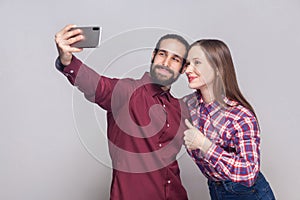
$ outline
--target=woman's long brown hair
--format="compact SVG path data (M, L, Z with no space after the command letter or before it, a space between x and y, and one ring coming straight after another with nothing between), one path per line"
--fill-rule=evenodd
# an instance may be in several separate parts
M230 100L236 101L251 111L254 115L256 117L255 111L248 101L244 97L241 92L238 85L232 57L229 49L225 43L219 40L213 39L204 39L194 42L190 47L190 48L197 45L203 50L208 61L215 70L216 80L214 86L214 94L217 100L220 104L224 105L223 94Z

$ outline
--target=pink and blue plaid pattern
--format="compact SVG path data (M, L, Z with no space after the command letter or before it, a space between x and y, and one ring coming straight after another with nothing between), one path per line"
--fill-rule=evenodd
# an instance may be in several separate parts
M213 144L204 156L200 150L193 150L188 152L205 176L209 179L215 181L223 181L230 180L234 182L238 182L246 186L250 186L253 185L260 169L260 130L255 116L247 109L236 102L225 98L224 99L226 106L223 106L216 102L206 104L198 91L183 98L184 102L188 105L193 125L199 129L203 134L213 142Z

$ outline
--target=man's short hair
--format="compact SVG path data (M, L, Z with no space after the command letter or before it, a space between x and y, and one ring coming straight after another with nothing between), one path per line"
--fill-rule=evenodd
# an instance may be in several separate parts
M184 65L185 65L187 55L189 47L189 43L181 36L176 34L167 34L163 36L162 36L157 43L155 48L154 51L154 55L152 60L152 64L157 53L160 48L160 45L163 40L170 39L174 39L178 41L183 44L186 50L186 51L184 55L183 60L182 67L180 71L182 70Z

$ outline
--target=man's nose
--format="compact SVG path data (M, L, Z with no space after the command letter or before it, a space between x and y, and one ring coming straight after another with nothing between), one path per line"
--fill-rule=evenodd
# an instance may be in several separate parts
M163 64L162 62L163 66L165 66L169 67L170 65L170 63L171 57L166 57L163 62Z

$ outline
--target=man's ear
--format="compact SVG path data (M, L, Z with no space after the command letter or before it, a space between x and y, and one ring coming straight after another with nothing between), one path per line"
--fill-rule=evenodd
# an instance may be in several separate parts
M154 61L154 59L157 53L157 50L153 50L151 60L151 65Z
M184 67L182 67L180 71L180 74L184 74L185 72Z
M180 73L183 74L185 73L187 67L186 62L185 60L184 63L183 62L182 66L180 70Z

